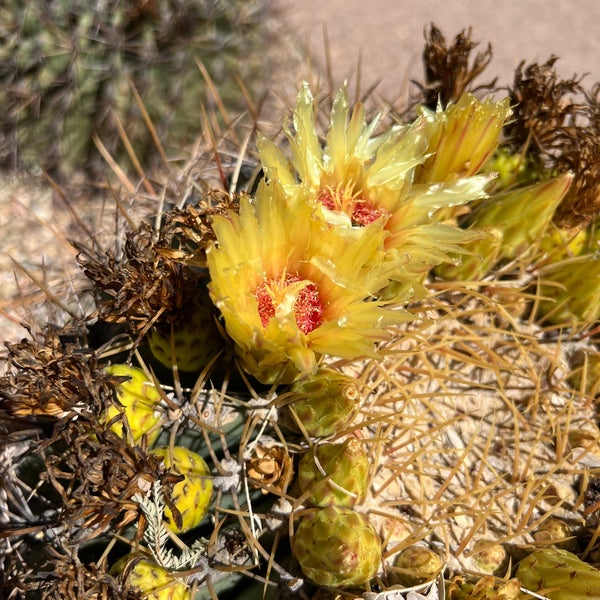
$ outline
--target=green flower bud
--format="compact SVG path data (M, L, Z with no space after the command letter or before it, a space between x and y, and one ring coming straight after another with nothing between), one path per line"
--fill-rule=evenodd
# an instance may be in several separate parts
M493 574L503 574L499 572L507 566L507 554L506 550L502 544L496 543L489 540L478 540L475 544L473 550L470 555L472 563L477 570L484 573Z
M363 444L357 438L351 438L340 444L322 444L316 448L316 453L309 452L304 455L300 461L298 468L298 485L303 493L310 492L306 503L321 507L335 505L352 507L364 500L368 488L370 468L368 456Z

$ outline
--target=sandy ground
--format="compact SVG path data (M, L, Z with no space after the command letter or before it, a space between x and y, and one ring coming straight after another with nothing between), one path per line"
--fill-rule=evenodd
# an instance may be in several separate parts
M498 2L494 0L450 0L445 2L437 0L273 0L283 13L285 23L293 29L298 40L306 46L318 65L325 65L323 32L326 27L333 74L338 81L354 77L358 56L362 56L362 80L368 85L380 79L379 91L388 97L402 96L406 79L422 75L421 58L425 27L433 21L442 31L449 42L465 27L473 26L473 40L480 41L482 50L489 41L495 51L489 74L498 77L501 84L510 84L515 67L522 59L545 61L553 54L561 59L556 65L559 75L565 78L589 72L584 82L590 85L600 79L600 4L595 0L554 1L530 0Z

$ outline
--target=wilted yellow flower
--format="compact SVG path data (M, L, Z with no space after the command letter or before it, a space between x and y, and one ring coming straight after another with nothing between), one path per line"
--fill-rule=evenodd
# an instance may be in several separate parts
M239 213L215 217L213 225L217 241L207 252L211 281L209 289L212 299L224 317L226 330L235 343L237 353L244 368L263 383L289 383L299 375L315 372L320 356L324 354L348 358L373 355L374 341L387 338L387 325L407 320L408 314L401 310L392 310L373 298L379 290L388 284L390 273L396 268L383 250L385 231L379 222L359 229L336 228L324 221L300 190L291 201L278 183L260 184L254 201L241 197Z
M440 222L441 209L466 204L485 195L484 189L490 178L484 175L463 177L460 173L450 180L414 184L415 170L428 161L431 154L432 137L442 131L431 124L431 117L425 114L410 125L391 127L379 135L375 135L379 118L366 122L364 106L357 104L351 112L346 88L342 88L335 98L331 113L331 125L322 147L314 116L313 97L306 83L299 91L293 117L294 132L287 130L292 158L291 163L273 142L264 138L259 140L260 156L267 178L278 179L288 194L300 187L307 190L310 198L329 222L339 227L363 227L379 220L388 234L385 240L386 251L403 256L394 278L409 286L416 286L434 265L451 260L448 255L460 252L461 244L475 237L473 232L462 231L448 224ZM503 121L504 112L498 108L498 121ZM472 118L465 126L471 126Z

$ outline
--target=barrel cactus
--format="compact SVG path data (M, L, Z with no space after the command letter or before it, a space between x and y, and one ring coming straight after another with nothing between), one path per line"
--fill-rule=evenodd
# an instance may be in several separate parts
M580 133L587 152L594 150L598 105L592 89L577 106L565 98L580 83L557 81L550 64L519 68L508 96L500 89L472 84L488 55L469 63L470 41L464 33L448 48L439 31L432 29L425 54L431 61L419 104L404 112L373 113L368 103L352 102L348 84L326 94L307 81L300 84L279 138L261 131L232 165L219 152L235 127L221 140L201 140L195 158L177 174L123 187L140 202L151 198L153 215L138 222L129 214L127 231L112 242L90 232L89 240L77 242L78 260L93 294L62 326L31 324L28 338L6 345L7 373L0 378L0 590L15 597L212 598L241 596L282 598L363 597L490 599L569 598L571 578L579 595L596 590L600 493L597 411L596 214L590 194L598 184L588 158L569 136ZM245 159L256 176L253 185L240 184ZM200 175L211 168L221 174L214 190ZM433 107L428 89L438 91Z

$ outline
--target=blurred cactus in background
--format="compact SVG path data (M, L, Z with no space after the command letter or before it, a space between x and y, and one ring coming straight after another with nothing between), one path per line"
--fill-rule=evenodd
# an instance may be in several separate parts
M41 0L9 0L0 6L0 103L3 108L0 118L0 167L11 169L20 168L66 175L77 169L102 171L102 160L93 140L95 135L112 156L125 166L126 147L121 140L120 127L132 143L137 157L144 165L151 159L154 145L144 113L145 109L161 141L180 149L193 142L200 129L202 107L211 92L198 64L202 64L219 91L222 100L232 111L245 109L236 76L257 92L259 87L257 74L264 68L262 52L252 58L270 34L267 23L268 0L102 0L92 3L76 0L45 1ZM140 95L139 103L133 89Z

